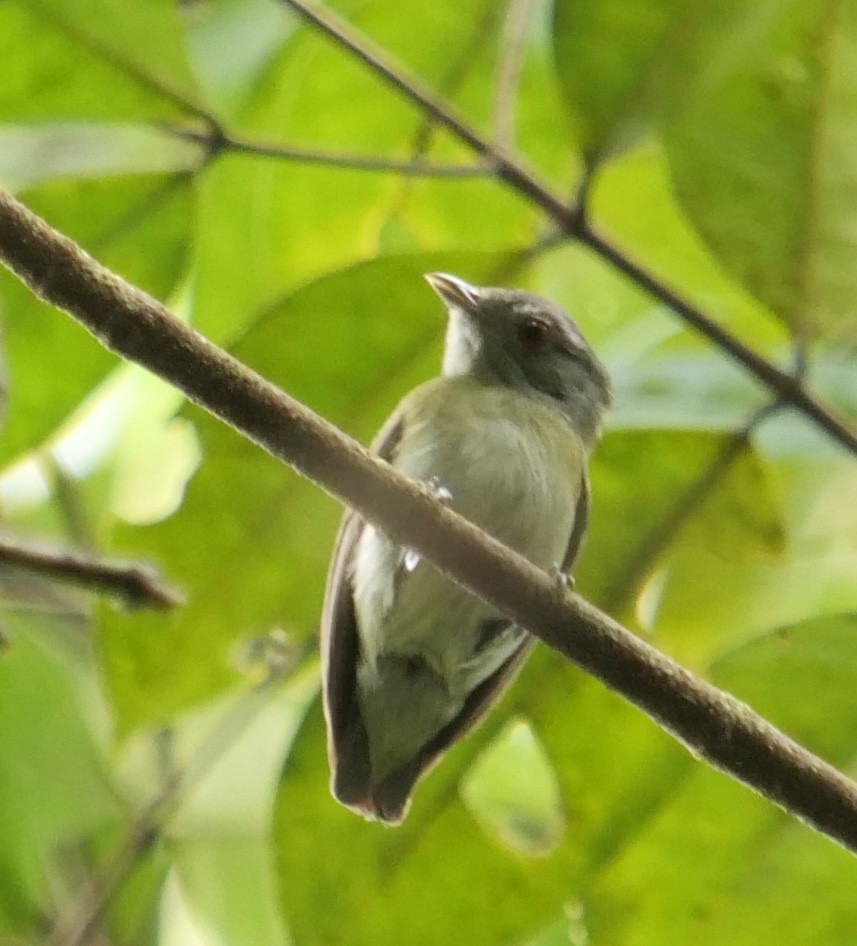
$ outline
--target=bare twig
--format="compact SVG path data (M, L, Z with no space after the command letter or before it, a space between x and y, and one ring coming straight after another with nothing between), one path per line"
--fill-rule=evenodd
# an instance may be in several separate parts
M159 811L161 803L160 796L141 813L120 842L109 861L78 895L68 911L61 914L45 941L45 946L81 946L89 941L98 922L111 900L122 884L154 846L160 835Z
M32 573L71 584L88 590L121 597L128 606L139 608L169 609L180 605L184 599L180 593L162 583L153 568L137 563L108 562L77 551L53 549L24 544L7 536L0 536L0 566L20 568Z
M588 222L584 221L579 234L579 239L638 285L663 302L686 322L714 343L718 348L747 369L782 401L801 411L836 440L852 452L857 453L857 433L816 399L806 388L800 379L777 368L744 344L646 271L598 233Z
M570 226L574 217L568 207L537 180L531 172L513 158L503 154L479 134L446 103L423 85L410 77L405 77L397 66L389 62L383 53L370 47L359 34L329 12L308 5L299 0L281 0L384 78L390 84L419 105L424 112L440 125L451 131L472 150L490 164L495 175L507 182L534 204L547 211L554 219L566 221Z
M208 148L210 152L231 151L262 157L279 159L336 168L397 174L412 177L450 178L454 179L491 176L493 169L483 165L463 165L434 163L420 160L409 161L373 156L299 148L262 142L236 136L225 132L221 133L169 126L162 126L169 134L199 143Z
M693 753L745 783L766 798L857 853L857 785L786 736L739 701L697 678L576 595L559 593L555 580L432 498L430 494L171 315L161 304L106 269L9 195L0 190L0 258L45 301L66 310L112 351L147 368L184 392L190 398L382 529L397 544L413 548L445 573L645 711Z
M582 208L566 203L548 189L517 159L503 152L479 134L447 104L370 44L368 40L331 12L298 0L282 0L317 29L371 69L440 124L444 126L493 167L497 178L546 213L566 236L579 239L620 272L666 305L689 325L753 375L776 396L811 419L834 439L853 453L857 453L857 433L812 395L801 382L773 365L628 257L590 225Z

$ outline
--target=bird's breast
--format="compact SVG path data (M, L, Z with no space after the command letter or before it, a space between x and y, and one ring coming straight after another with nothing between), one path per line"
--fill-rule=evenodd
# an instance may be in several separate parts
M560 412L520 394L465 379L440 378L417 389L403 403L404 431L393 458L394 467L419 481L433 480L451 493L450 507L545 570L562 561L572 530L585 460L584 447ZM490 609L424 562L409 572L402 553L372 528L366 528L358 543L351 569L363 653L371 662L380 652L422 652L445 676L472 655L479 624L494 614Z
M418 390L426 395L416 399L417 406L411 410L393 463L398 469L419 480L435 479L452 494L451 505L460 513L543 568L561 560L571 529L585 458L582 444L560 412L524 395L462 379L441 379Z

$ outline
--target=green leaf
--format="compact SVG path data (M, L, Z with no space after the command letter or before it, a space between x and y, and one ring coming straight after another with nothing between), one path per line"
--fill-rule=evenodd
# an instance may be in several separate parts
M357 944L400 941L418 944L465 942L476 945L515 941L557 903L555 889L545 889L546 871L538 862L508 854L489 839L456 797L456 783L445 780L438 792L423 782L404 826L394 831L377 824L369 824L334 803L327 789L328 778L320 713L311 716L289 760L277 805L274 837L280 898L296 946L343 941ZM448 756L441 769L453 760Z
M234 338L259 309L273 305L283 295L335 269L405 248L420 251L498 252L533 241L541 221L535 210L508 189L498 188L492 177L436 180L401 178L395 174L333 169L311 160L275 160L227 152L202 175L199 226L200 248L194 298L194 322L205 334L218 340ZM445 133L431 135L427 154L417 147L427 123L419 111L371 73L313 31L299 30L287 41L256 84L235 126L246 138L306 149L407 160L412 158L472 164L475 156ZM481 8L448 2L412 7L407 18L390 18L383 8L365 4L356 15L356 23L380 40L390 43L398 56L443 86L451 59L461 63L468 80L461 85L451 77L452 96L485 113L484 91L493 81L493 46L477 28L485 16ZM541 97L541 85L529 94Z
M857 479L853 461L826 445L817 455L768 452L769 436L758 436L759 454L765 465L731 469L718 496L712 496L702 513L721 535L718 541L695 526L684 531L661 561L661 571L649 592L653 631L659 644L690 666L700 666L725 649L772 629L814 618L857 609L857 588L853 579L857 566L857 551L853 543L857 522L852 500ZM735 529L742 530L744 538L736 543ZM786 542L778 554L780 533ZM779 446L784 442L779 436L773 442ZM754 531L758 541L749 541Z
M857 672L857 613L846 614L811 619L791 626L784 626L725 652L712 663L711 672L713 682L727 688L741 699L748 701L796 740L812 748L835 765L848 766L857 758L857 707L847 694Z
M722 263L801 337L822 334L854 336L856 288L851 264L857 248L853 222L857 208L857 169L848 157L853 151L853 130L857 122L857 78L851 65L857 55L857 14L852 3L830 0L818 3L794 3L733 77L711 90L666 138L677 196L694 224Z
M192 196L186 179L180 176L164 179L122 179L103 181L53 182L28 192L25 198L30 207L125 277L156 296L167 296L187 264L189 230ZM117 364L117 360L68 316L36 300L19 281L3 270L0 274L0 305L4 319L4 342L10 366L8 415L2 440L2 457L7 461L23 451L40 446Z
M550 760L526 720L516 719L511 722L484 748L461 784L461 796L468 808L489 834L495 836L507 847L523 855L532 857L547 856L561 840L565 824L558 784Z
M763 391L737 366L712 352L673 354L665 346L647 357L643 355L630 365L625 363L624 352L615 368L608 355L607 362L615 382L616 406L610 418L612 425L619 429L657 428L679 430L683 428L727 432L741 429L767 400Z
M11 0L0 7L0 59L3 63L3 82L0 91L0 114L7 123L65 119L142 121L175 119L185 113L184 105L172 97L165 85L187 92L188 75L180 48L172 6L167 0L155 0L130 7L119 0L72 0ZM153 63L153 50L159 51Z
M167 0L152 0L130 7L121 0L19 0L45 24L72 39L79 48L88 49L95 56L112 62L143 86L147 86L167 99L174 97L179 101L192 99L195 93L194 77L188 63L175 4Z
M173 851L177 878L191 918L198 924L198 937L213 928L220 942L231 944L252 943L258 946L285 946L288 942L282 919L277 910L270 852L262 839L224 838L216 840L177 843ZM184 946L188 941L188 932L183 929L182 934L172 940L176 946ZM175 930L175 917L170 915L166 929Z
M806 946L822 942L842 946L850 942L857 914L852 891L857 878L857 865L850 854L787 817L724 776L697 765L692 776L675 785L666 805L639 828L638 838L609 863L585 896L590 942L642 946L655 940L662 943L704 942L707 946L777 942ZM808 623L764 636L720 658L712 667L715 682L727 687L778 724L839 764L853 761L857 747L857 716L852 695L857 646L854 619L847 617Z
M251 686L245 685L183 715L166 729L137 732L125 747L117 776L127 796L136 797L138 807L144 807L158 791L157 786L174 773L181 773L181 781L170 816L162 826L174 873L163 894L165 935L175 934L179 922L177 901L203 930L213 925L224 942L283 943L282 921L277 911L271 853L266 842L279 772L301 720L318 690L317 667L314 662L284 678L281 667L270 664L260 668L264 676Z
M739 0L703 0L689 5L678 0L640 0L631 4L621 0L558 0L554 5L554 46L557 72L573 126L588 164L592 167L608 156L623 151L651 131L669 123L675 116L692 105L698 95L752 53L774 13L784 6L783 0L747 4Z
M624 612L643 584L697 516L702 520L686 537L685 546L697 551L708 547L713 535L718 537L716 544L734 551L737 530L739 545L748 550L768 547L777 519L766 481L753 457L743 458L741 451L732 457L733 442L731 437L702 430L622 430L608 435L596 450L591 466L592 496L590 533L575 573L582 592L612 612ZM733 504L729 518L723 515L722 504ZM722 467L723 460L731 456L728 465ZM730 516L740 515L735 523Z
M184 4L178 9L183 21L188 51L195 73L208 101L216 102L220 114L240 112L261 73L297 25L285 4L273 3L268 0L219 0L214 3ZM228 68L223 67L228 60Z
M0 834L0 925L8 930L23 929L50 903L45 870L60 870L63 849L79 843L90 834L116 822L120 810L108 780L105 756L105 710L91 673L91 669L78 622L57 616L3 613L3 629L12 636L0 659L0 731L2 735L3 766L0 775L0 804L4 813Z

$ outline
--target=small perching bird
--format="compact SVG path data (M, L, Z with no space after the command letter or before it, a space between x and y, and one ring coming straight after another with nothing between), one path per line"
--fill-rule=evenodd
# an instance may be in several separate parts
M545 299L524 291L477 287L449 274L434 273L425 277L450 310L441 376L414 389L401 402L376 437L372 450L403 473L424 482L458 512L544 570L570 571L587 526L589 497L587 463L611 397L607 374L580 332L564 312ZM322 622L324 701L334 797L366 817L397 824L403 818L415 782L447 748L480 720L520 669L534 641L526 632L446 577L412 551L395 545L353 512L347 512L340 527L329 571Z

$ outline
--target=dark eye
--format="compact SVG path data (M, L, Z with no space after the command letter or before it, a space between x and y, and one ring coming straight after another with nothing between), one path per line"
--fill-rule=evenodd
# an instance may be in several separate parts
M537 349L545 347L549 340L549 326L544 320L534 317L530 317L521 322L517 329L519 341L528 349Z

